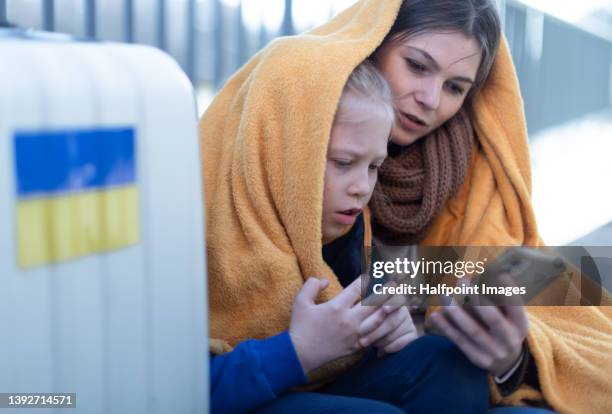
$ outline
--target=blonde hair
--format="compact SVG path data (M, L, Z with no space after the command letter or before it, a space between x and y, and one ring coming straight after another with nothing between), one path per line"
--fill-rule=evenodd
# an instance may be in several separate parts
M355 68L349 77L346 83L342 93L334 122L359 123L368 120L376 116L383 117L387 120L389 124L393 124L395 117L395 110L393 104L393 97L390 87L384 78L371 62L365 60ZM369 111L363 111L363 109L369 109ZM353 99L346 99L351 96Z

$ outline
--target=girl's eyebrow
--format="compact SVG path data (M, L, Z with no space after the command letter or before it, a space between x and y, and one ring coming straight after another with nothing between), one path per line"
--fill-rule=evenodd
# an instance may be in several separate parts
M341 156L347 156L351 157L360 158L369 155L368 151L363 151L352 149L340 147L335 147L337 148L330 147L328 154L334 153L334 155ZM386 150L384 154L375 154L380 158L386 158Z
M359 157L363 156L364 151L361 151L349 148L339 147L330 147L329 151L327 152L332 153L334 153L338 155L343 155L355 157Z
M423 58L428 61L428 63L432 66L434 70L440 70L440 67L437 62L427 51L411 46L407 46L408 48L417 52L422 55ZM459 76L453 78L454 80L468 83L473 84L475 83L474 80L468 77Z

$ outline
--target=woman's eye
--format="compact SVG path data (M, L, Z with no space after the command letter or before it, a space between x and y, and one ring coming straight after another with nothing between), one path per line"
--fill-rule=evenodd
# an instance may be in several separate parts
M448 86L449 90L454 94L458 95L462 95L464 93L464 89L460 86L456 84L452 83L451 82Z
M427 71L427 67L424 65L414 60L410 59L406 59L406 61L409 67L413 72L418 73L422 73L426 71Z
M373 164L369 166L369 169L373 171L378 171L381 167L381 165L380 165Z

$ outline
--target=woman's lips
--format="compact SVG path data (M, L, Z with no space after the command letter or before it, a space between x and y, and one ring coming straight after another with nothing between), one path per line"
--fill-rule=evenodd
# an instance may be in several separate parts
M398 118L402 127L407 130L412 131L421 131L427 127L427 126L423 121L418 118L411 115L406 114L399 111Z

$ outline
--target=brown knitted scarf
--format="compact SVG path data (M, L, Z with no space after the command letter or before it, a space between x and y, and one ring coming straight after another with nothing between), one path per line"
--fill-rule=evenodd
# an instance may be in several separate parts
M422 240L433 220L441 210L445 202L456 193L464 181L471 155L474 138L474 134L467 111L463 108L459 113L435 131L410 146L390 148L388 157L381 168L375 193L370 203L374 236L387 244L416 244Z

